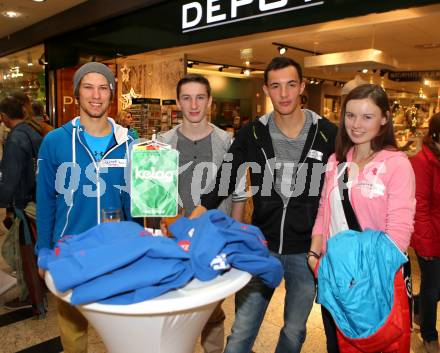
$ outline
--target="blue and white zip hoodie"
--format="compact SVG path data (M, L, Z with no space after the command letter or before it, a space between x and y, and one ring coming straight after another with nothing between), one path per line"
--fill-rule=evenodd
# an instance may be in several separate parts
M121 208L123 219L130 219L129 176L129 144L133 141L133 137L129 135L128 130L117 124L111 118L107 119L113 126L113 145L110 144L105 154L98 163L85 142L84 128L78 124L81 118L77 117L61 127L52 131L44 138L39 152L37 178L37 231L38 237L36 247L37 254L42 249L53 248L55 243L64 235L81 233L93 227L101 222L101 209L106 208Z

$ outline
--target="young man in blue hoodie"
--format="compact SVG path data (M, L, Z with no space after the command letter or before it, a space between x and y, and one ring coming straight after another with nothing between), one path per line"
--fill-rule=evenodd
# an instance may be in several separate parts
M128 146L133 140L126 129L115 123L113 119L107 117L107 113L115 93L115 77L106 65L94 61L80 67L74 74L74 94L79 105L80 115L61 127L50 132L44 139L39 152L37 183L37 226L38 236L36 249L37 253L53 248L55 243L64 235L81 233L101 223L101 210L108 208L119 208L123 219L131 219L129 204L128 186L125 179L128 163ZM58 299L58 318L63 346L65 353L79 353L87 352L87 321L77 309ZM40 275L44 276L44 271L40 269Z

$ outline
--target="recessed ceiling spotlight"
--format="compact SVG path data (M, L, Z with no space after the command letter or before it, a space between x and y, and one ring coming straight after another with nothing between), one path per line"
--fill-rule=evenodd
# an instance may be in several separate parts
M32 0L35 2L44 2L47 0Z
M10 18L16 18L21 16L21 13L14 11L6 11L1 14L4 16Z
M368 74L368 69L364 68L366 69L362 69L362 73L366 74L367 72Z
M279 46L278 49L280 55L284 55L286 53L287 49L287 48L283 46Z

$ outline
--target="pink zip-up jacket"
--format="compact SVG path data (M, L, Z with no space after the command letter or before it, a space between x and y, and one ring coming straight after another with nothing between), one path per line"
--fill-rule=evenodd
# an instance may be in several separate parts
M375 156L357 175L349 185L349 193L352 206L362 229L383 230L397 245L403 251L407 250L413 230L413 222L415 211L415 176L411 165L407 157L403 152L386 150L381 150ZM338 216L332 211L331 196L338 192L337 169L337 163L335 153L329 159L327 165L324 184L321 196L319 208L312 235L323 235L323 253L325 251L328 238L335 234L330 234L331 217ZM347 162L351 162L353 155L353 147L347 154Z

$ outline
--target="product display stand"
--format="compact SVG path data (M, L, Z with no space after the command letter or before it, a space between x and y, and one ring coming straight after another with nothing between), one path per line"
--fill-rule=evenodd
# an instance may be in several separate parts
M161 100L157 98L132 98L132 106L130 107L130 111L133 117L133 127L137 129L141 137L146 138L152 138L153 133L157 133L160 129L161 125Z
M156 298L135 304L127 305L106 305L95 303L76 306L93 326L101 337L109 353L192 353L201 330L219 301L235 293L247 284L252 276L248 273L236 269L232 269L224 274L210 281L204 282L193 280L184 287L167 293ZM69 302L71 292L60 293L56 290L50 273L46 272L45 280L49 290L62 300Z
M162 100L162 103L161 128L160 132L169 130L172 126L172 120L173 112L175 113L177 110L176 101L172 99L167 99L169 100Z

